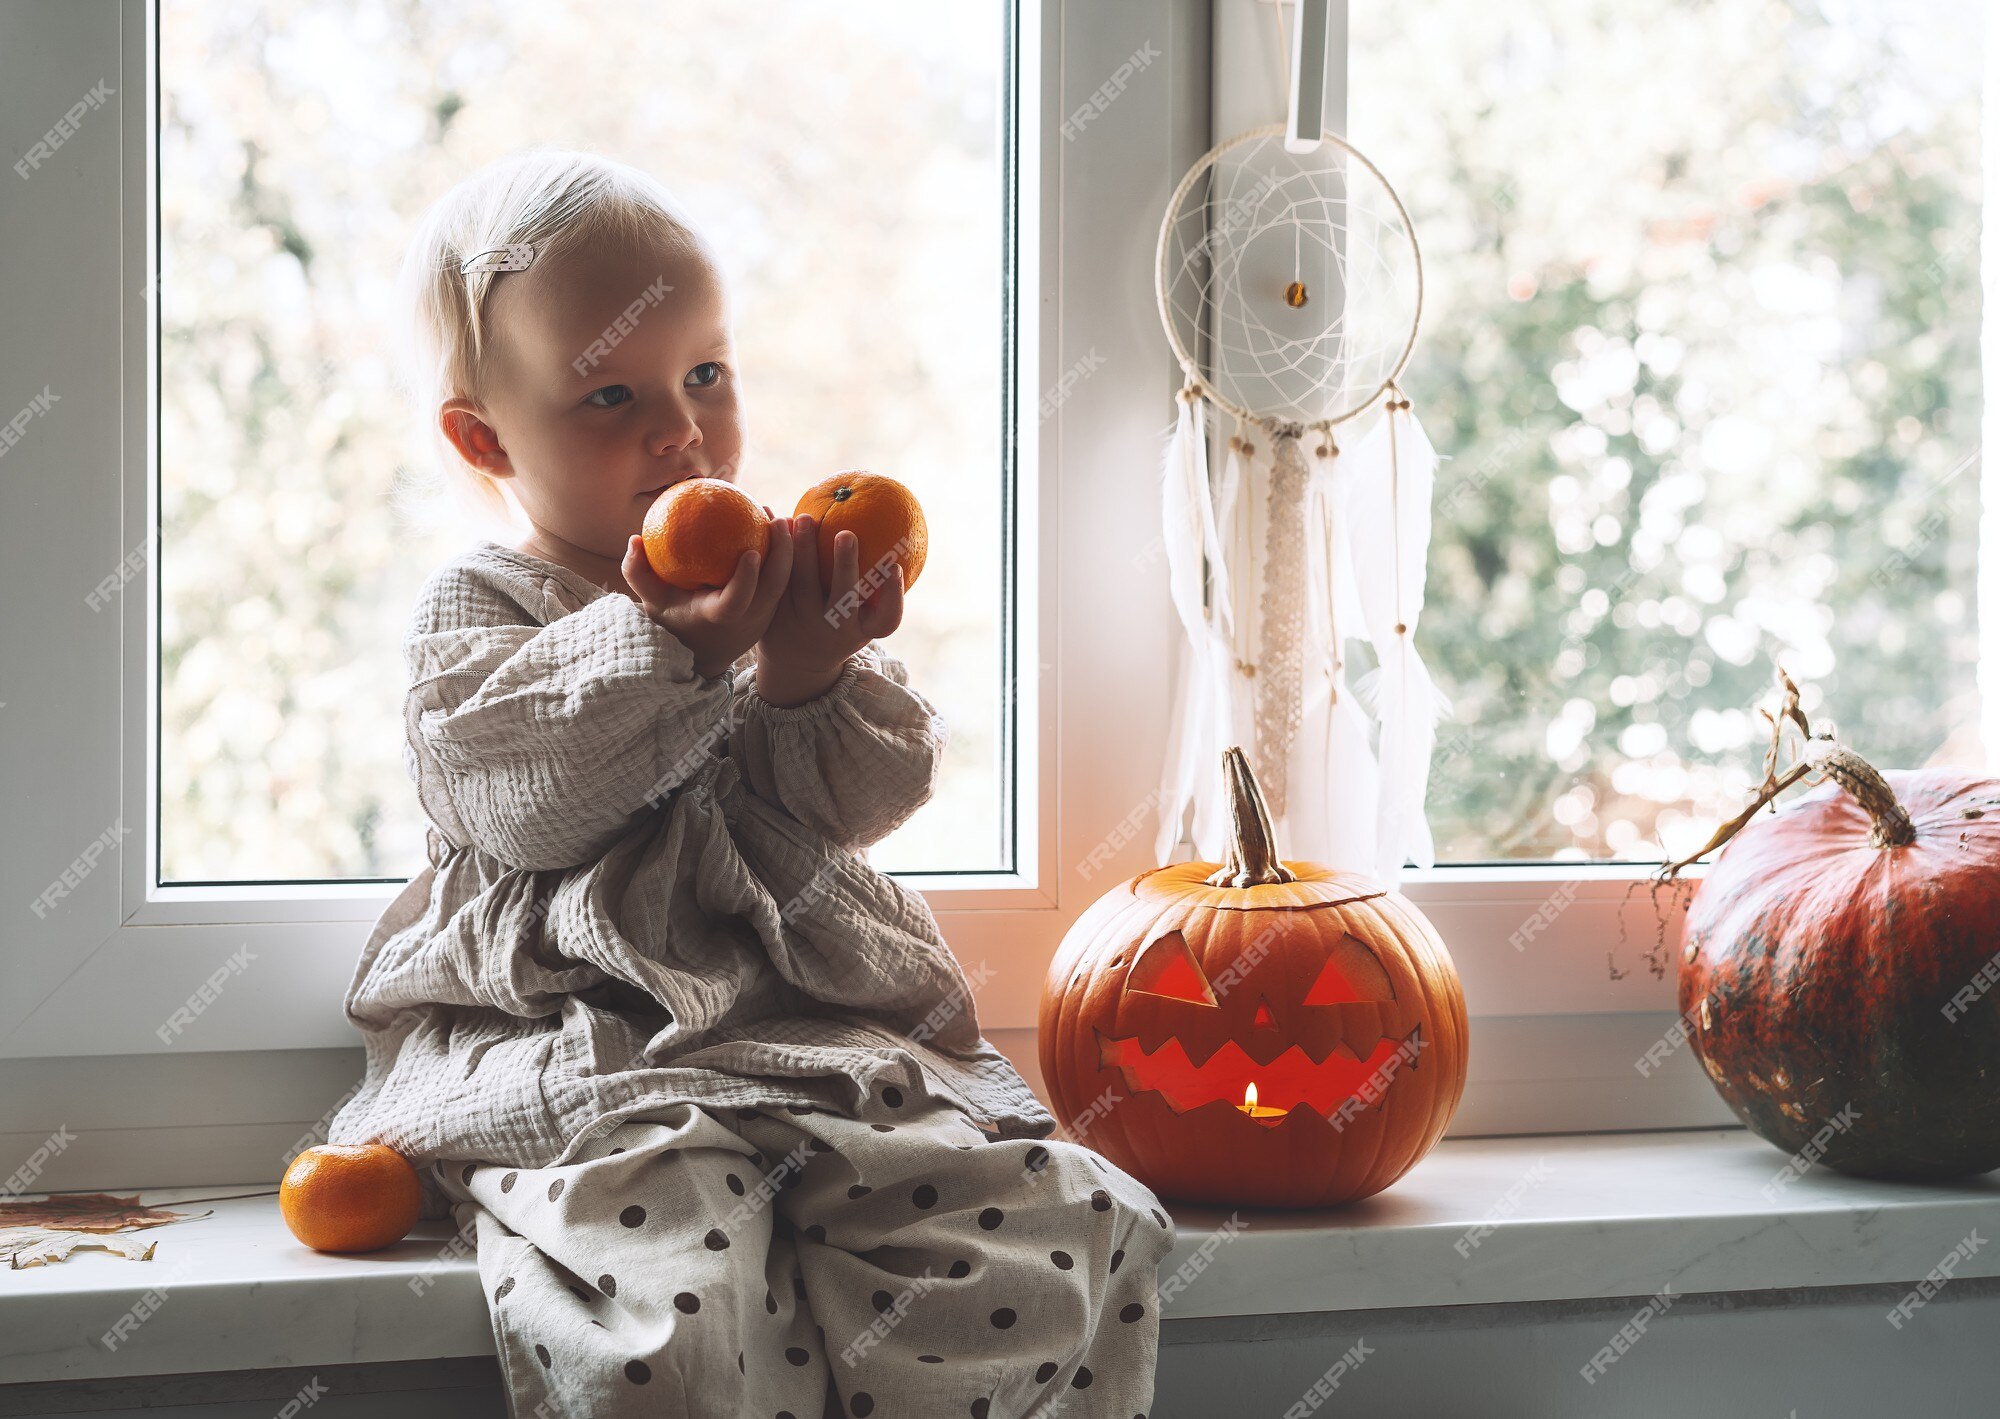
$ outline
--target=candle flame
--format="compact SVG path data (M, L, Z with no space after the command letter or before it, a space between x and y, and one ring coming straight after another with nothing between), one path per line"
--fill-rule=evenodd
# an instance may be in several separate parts
M1245 1097L1243 1108L1247 1111L1254 1110L1257 1104L1257 1091L1254 1081L1246 1084Z

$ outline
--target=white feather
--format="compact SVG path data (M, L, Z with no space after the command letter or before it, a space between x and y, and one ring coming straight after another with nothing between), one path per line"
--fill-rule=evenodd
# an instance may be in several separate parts
M1376 857L1377 822L1373 809L1379 786L1379 773L1369 742L1371 727L1350 690L1340 685L1337 701L1323 690L1307 699L1295 740L1286 816L1276 827L1285 858L1362 872L1371 870Z
M1214 796L1206 781L1218 775L1227 727L1227 692L1218 675L1218 645L1226 652L1228 638L1215 626L1203 604L1203 551L1207 551L1219 589L1217 607L1227 615L1226 576L1213 514L1207 467L1205 422L1200 399L1179 399L1175 428L1165 449L1162 480L1163 536L1170 591L1186 637L1177 672L1165 765L1159 792L1155 860L1163 865L1173 860L1188 804L1196 809L1190 832L1198 845L1203 839L1203 825L1214 813L1203 800Z
M1359 626L1343 531L1345 512L1340 506L1341 489L1325 461L1314 461L1307 502L1306 637L1301 669L1305 700L1293 750L1285 816L1277 826L1287 857L1363 872L1375 861L1377 768L1370 742L1371 726L1345 681L1342 658L1346 637Z
M1409 411L1387 411L1341 461L1350 514L1347 532L1365 634L1378 663L1355 689L1376 722L1380 787L1376 804L1377 841L1374 871L1387 885L1394 886L1407 859L1429 866L1434 851L1423 807L1438 718L1447 708L1416 648L1416 631L1423 604L1437 455Z

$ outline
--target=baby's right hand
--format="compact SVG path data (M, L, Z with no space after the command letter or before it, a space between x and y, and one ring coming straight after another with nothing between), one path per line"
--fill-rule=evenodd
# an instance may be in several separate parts
M725 673L742 654L761 640L789 583L793 559L791 520L773 516L767 559L750 550L742 555L727 586L689 592L666 583L650 565L641 536L630 536L621 570L647 616L674 634L693 651L695 672L709 678Z

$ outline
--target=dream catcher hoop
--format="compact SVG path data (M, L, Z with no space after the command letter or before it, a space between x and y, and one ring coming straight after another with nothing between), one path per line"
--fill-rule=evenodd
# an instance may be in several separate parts
M1278 123L1239 134L1205 153L1180 181L1161 221L1154 286L1163 327L1185 377L1163 471L1163 519L1171 593L1187 638L1162 784L1158 861L1172 861L1177 843L1191 838L1196 856L1216 861L1229 823L1215 762L1231 744L1247 744L1277 830L1298 858L1365 869L1392 886L1407 859L1428 867L1435 859L1423 806L1438 716L1447 709L1414 645L1422 601L1437 457L1397 382L1414 347L1422 310L1422 260L1406 208L1376 166L1338 135L1324 131L1315 145ZM1221 477L1210 478L1208 404L1235 420ZM1343 647L1350 636L1366 641L1376 664L1349 689ZM1378 415L1344 452L1334 431L1372 410Z

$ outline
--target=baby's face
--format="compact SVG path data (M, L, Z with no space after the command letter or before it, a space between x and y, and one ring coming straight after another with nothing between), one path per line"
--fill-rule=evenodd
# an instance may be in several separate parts
M499 276L489 296L489 328L493 333L487 397L477 416L491 428L496 448L474 448L484 472L513 480L514 491L536 527L577 547L618 561L662 487L694 475L736 479L743 448L742 414L727 304L719 277L699 254L658 246L634 249L601 242L569 251L547 264Z

